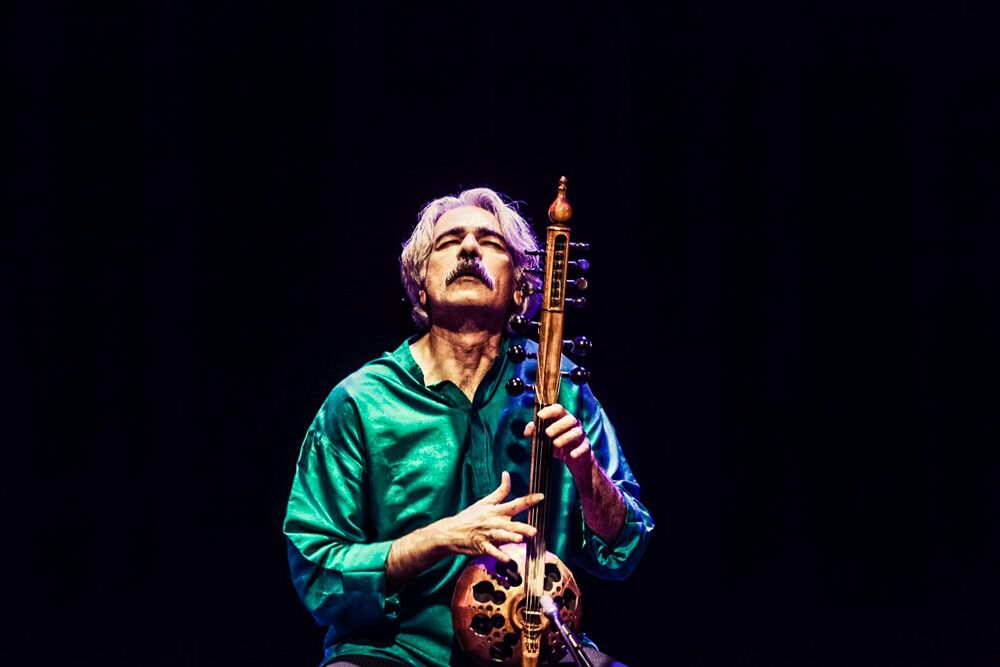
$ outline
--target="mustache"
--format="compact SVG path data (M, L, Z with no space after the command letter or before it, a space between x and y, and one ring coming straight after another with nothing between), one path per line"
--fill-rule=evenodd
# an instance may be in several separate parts
M462 259L446 279L446 285L450 285L459 278L466 276L470 276L480 279L490 290L494 289L494 281L480 262L472 260Z

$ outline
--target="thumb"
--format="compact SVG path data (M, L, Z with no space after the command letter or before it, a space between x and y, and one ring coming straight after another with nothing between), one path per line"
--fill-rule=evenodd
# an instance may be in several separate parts
M510 491L510 477L507 471L503 471L501 475L501 481L497 489L492 492L479 501L479 504L483 504L494 505L499 503L506 498Z

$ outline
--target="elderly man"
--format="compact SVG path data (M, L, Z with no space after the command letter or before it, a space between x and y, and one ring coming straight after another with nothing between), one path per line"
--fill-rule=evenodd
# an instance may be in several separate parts
M328 626L323 665L443 665L464 663L452 631L450 605L454 584L470 556L485 554L508 560L498 545L522 542L534 529L513 517L543 500L540 495L527 495L533 415L531 397L509 397L502 387L512 376L533 376L532 359L517 366L506 359L507 348L517 343L534 350L533 343L509 336L505 326L513 313L529 314L536 305L526 294L536 237L512 204L491 189L478 188L432 201L423 209L401 256L401 272L420 332L347 377L333 389L308 430L301 449L284 525L293 580L302 600L319 624ZM589 390L565 383L558 404L546 407L538 416L554 421L547 431L553 440L555 456L565 463L552 471L547 546L567 563L606 578L625 578L637 564L653 526L608 418Z

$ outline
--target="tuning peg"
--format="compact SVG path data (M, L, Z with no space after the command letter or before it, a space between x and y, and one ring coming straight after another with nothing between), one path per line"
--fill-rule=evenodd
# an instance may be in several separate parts
M545 254L545 250L540 249L538 250L529 250L524 253L530 256L544 256Z
M579 277L568 281L567 285L581 291L585 291L588 287L589 283L585 277Z
M534 391L534 385L530 385L526 383L519 377L512 377L505 385L507 392L512 395L517 396L523 394L526 390L530 390Z
M569 305L579 308L585 307L587 302L586 297L581 296L579 297L569 297L564 299L564 302Z
M532 321L520 315L513 315L509 321L510 328L517 333L522 334L533 332L537 333L540 322Z
M513 345L508 349L507 354L508 360L514 363L521 363L527 358L537 359L537 353L528 353L522 345Z
M589 261L585 259L580 259L576 260L571 260L567 263L572 267L574 267L583 272L589 271L590 266Z
M586 242L570 242L570 247L581 251L585 252L590 250L590 243Z
M562 377L567 377L575 384L579 386L585 384L589 381L591 375L589 370L583 367L578 366L570 371L565 371L561 372ZM509 390L509 383L508 384L508 392Z
M587 336L579 336L571 340L568 339L563 341L563 348L564 352L577 356L586 356L593 348L593 343Z

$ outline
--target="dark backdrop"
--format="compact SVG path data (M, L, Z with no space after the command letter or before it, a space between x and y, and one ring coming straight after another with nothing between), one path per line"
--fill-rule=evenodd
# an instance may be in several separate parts
M12 186L2 238L10 381L8 465L33 473L12 499L17 550L29 562L11 577L26 590L30 665L68 659L83 665L315 665L323 636L299 604L288 578L280 524L301 436L328 391L341 377L410 333L396 255L423 202L482 183L515 197L540 228L560 174L569 177L577 234L594 242L591 307L570 323L597 343L592 385L615 423L659 526L642 566L626 583L584 581L589 631L608 651L635 665L985 665L1000 662L997 368L1000 189L996 17L970 4L687 2L663 3L486 3L448 8L363 2L268 6L263 3L16 3L3 41L14 65L7 106L13 113Z

